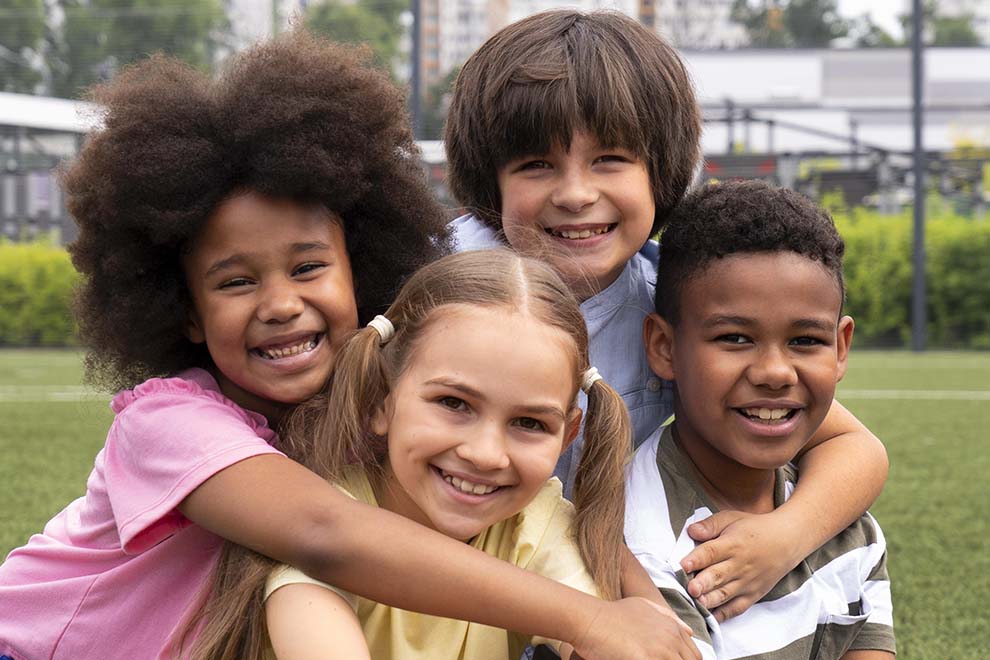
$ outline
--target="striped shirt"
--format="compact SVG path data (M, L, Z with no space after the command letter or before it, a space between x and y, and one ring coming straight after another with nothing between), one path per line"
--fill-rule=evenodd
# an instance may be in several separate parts
M871 649L895 652L890 587L886 569L886 547L881 528L868 512L805 559L758 602L742 614L721 624L685 590L690 577L680 568L680 562L696 545L686 532L688 526L713 514L718 510L696 480L690 459L675 445L668 427L658 430L640 446L628 468L625 534L628 547L642 564L674 611L692 627L695 642L705 659L759 658L763 660L838 659L847 651ZM791 495L798 473L790 464L776 471L774 506L779 506Z

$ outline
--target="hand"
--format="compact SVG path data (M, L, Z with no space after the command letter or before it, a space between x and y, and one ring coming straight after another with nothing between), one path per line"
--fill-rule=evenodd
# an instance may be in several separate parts
M775 513L753 514L737 511L723 511L690 526L687 533L700 544L680 562L687 574L700 571L688 584L688 592L721 622L745 611L767 593L805 557L794 550L801 547L800 539L794 538L796 527L785 524L786 520Z
M612 602L604 602L584 635L575 646L575 653L571 658L583 658L587 660L626 660L633 658L640 660L700 660L701 656L691 638L690 628L678 619L674 614L643 598L634 597Z

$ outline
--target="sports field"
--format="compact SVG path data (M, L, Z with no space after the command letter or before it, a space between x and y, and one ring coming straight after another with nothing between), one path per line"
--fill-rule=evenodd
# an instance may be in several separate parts
M840 388L840 399L886 442L892 465L886 490L872 510L884 528L889 546L899 658L905 660L983 659L990 644L990 511L990 443L990 353L955 353L853 352L849 375ZM82 388L80 357L75 352L0 350L0 551L0 557L40 528L64 504L84 492L86 478L111 418L105 396Z

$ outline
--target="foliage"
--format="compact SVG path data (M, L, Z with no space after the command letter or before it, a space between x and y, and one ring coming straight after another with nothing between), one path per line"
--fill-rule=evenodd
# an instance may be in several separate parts
M836 215L836 223L847 244L845 267L847 287L847 309L857 322L857 343L869 345L906 345L910 342L912 275L912 218L910 210L895 216L884 216L858 207L846 215ZM944 208L932 208L926 223L926 268L927 336L930 345L948 348L990 348L990 239L990 223L957 216L935 200L934 204Z
M922 14L923 28L922 32L928 45L950 47L964 47L981 45L981 41L973 25L973 14L961 14L957 16L949 16L939 15L937 4L932 0L923 3ZM904 45L911 45L913 30L911 13L906 13L898 17L904 31Z
M853 41L853 45L858 48L872 48L877 47L886 48L904 45L882 27L875 22L869 14L864 14L850 22L850 36Z
M763 0L756 6L751 5L750 0L735 0L730 14L733 21L744 26L748 34L751 46L763 48L796 47L810 47L821 48L828 47L832 40L847 35L850 26L838 15L837 0Z
M5 0L0 8L0 91L26 93L32 93L41 80L41 76L33 60L42 50L45 24L43 0Z
M438 140L442 138L442 132L449 105L453 84L460 70L460 66L455 66L444 78L428 88L423 104L421 124L419 138L427 140Z
M118 68L155 52L165 52L204 70L212 65L218 43L227 24L223 0L189 0L180 3L173 0L52 0L62 10L64 17L61 28L54 37L49 62L52 80L52 95L75 98L82 89L94 83L109 78Z
M307 27L315 33L322 34L336 41L344 43L365 43L372 49L379 64L387 68L391 68L399 56L399 43L403 29L398 17L408 4L391 0L328 0L322 3L314 3L307 8L304 20Z
M78 276L64 250L44 243L18 244L0 242L0 342L0 346L62 346L74 343L74 325L70 311L72 295Z

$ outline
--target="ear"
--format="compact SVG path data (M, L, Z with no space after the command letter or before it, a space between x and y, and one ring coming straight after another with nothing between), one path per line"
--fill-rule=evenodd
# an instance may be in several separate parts
M383 437L387 437L391 418L391 394L389 394L373 414L370 421L370 429L376 436Z
M569 418L566 423L565 433L561 449L561 453L567 449L575 439L580 430L583 413L580 408L576 407L569 413Z
M673 327L668 321L657 314L652 312L644 321L643 340L648 362L653 372L665 380L671 381L675 380L675 373L673 359L674 342Z
M849 316L843 316L839 321L837 332L837 339L836 344L838 375L836 380L841 380L844 376L846 372L849 352L854 332L854 320Z
M186 323L184 328L184 332L187 338L193 343L198 344L205 343L205 332L203 331L201 322L197 313L193 308L188 313Z

